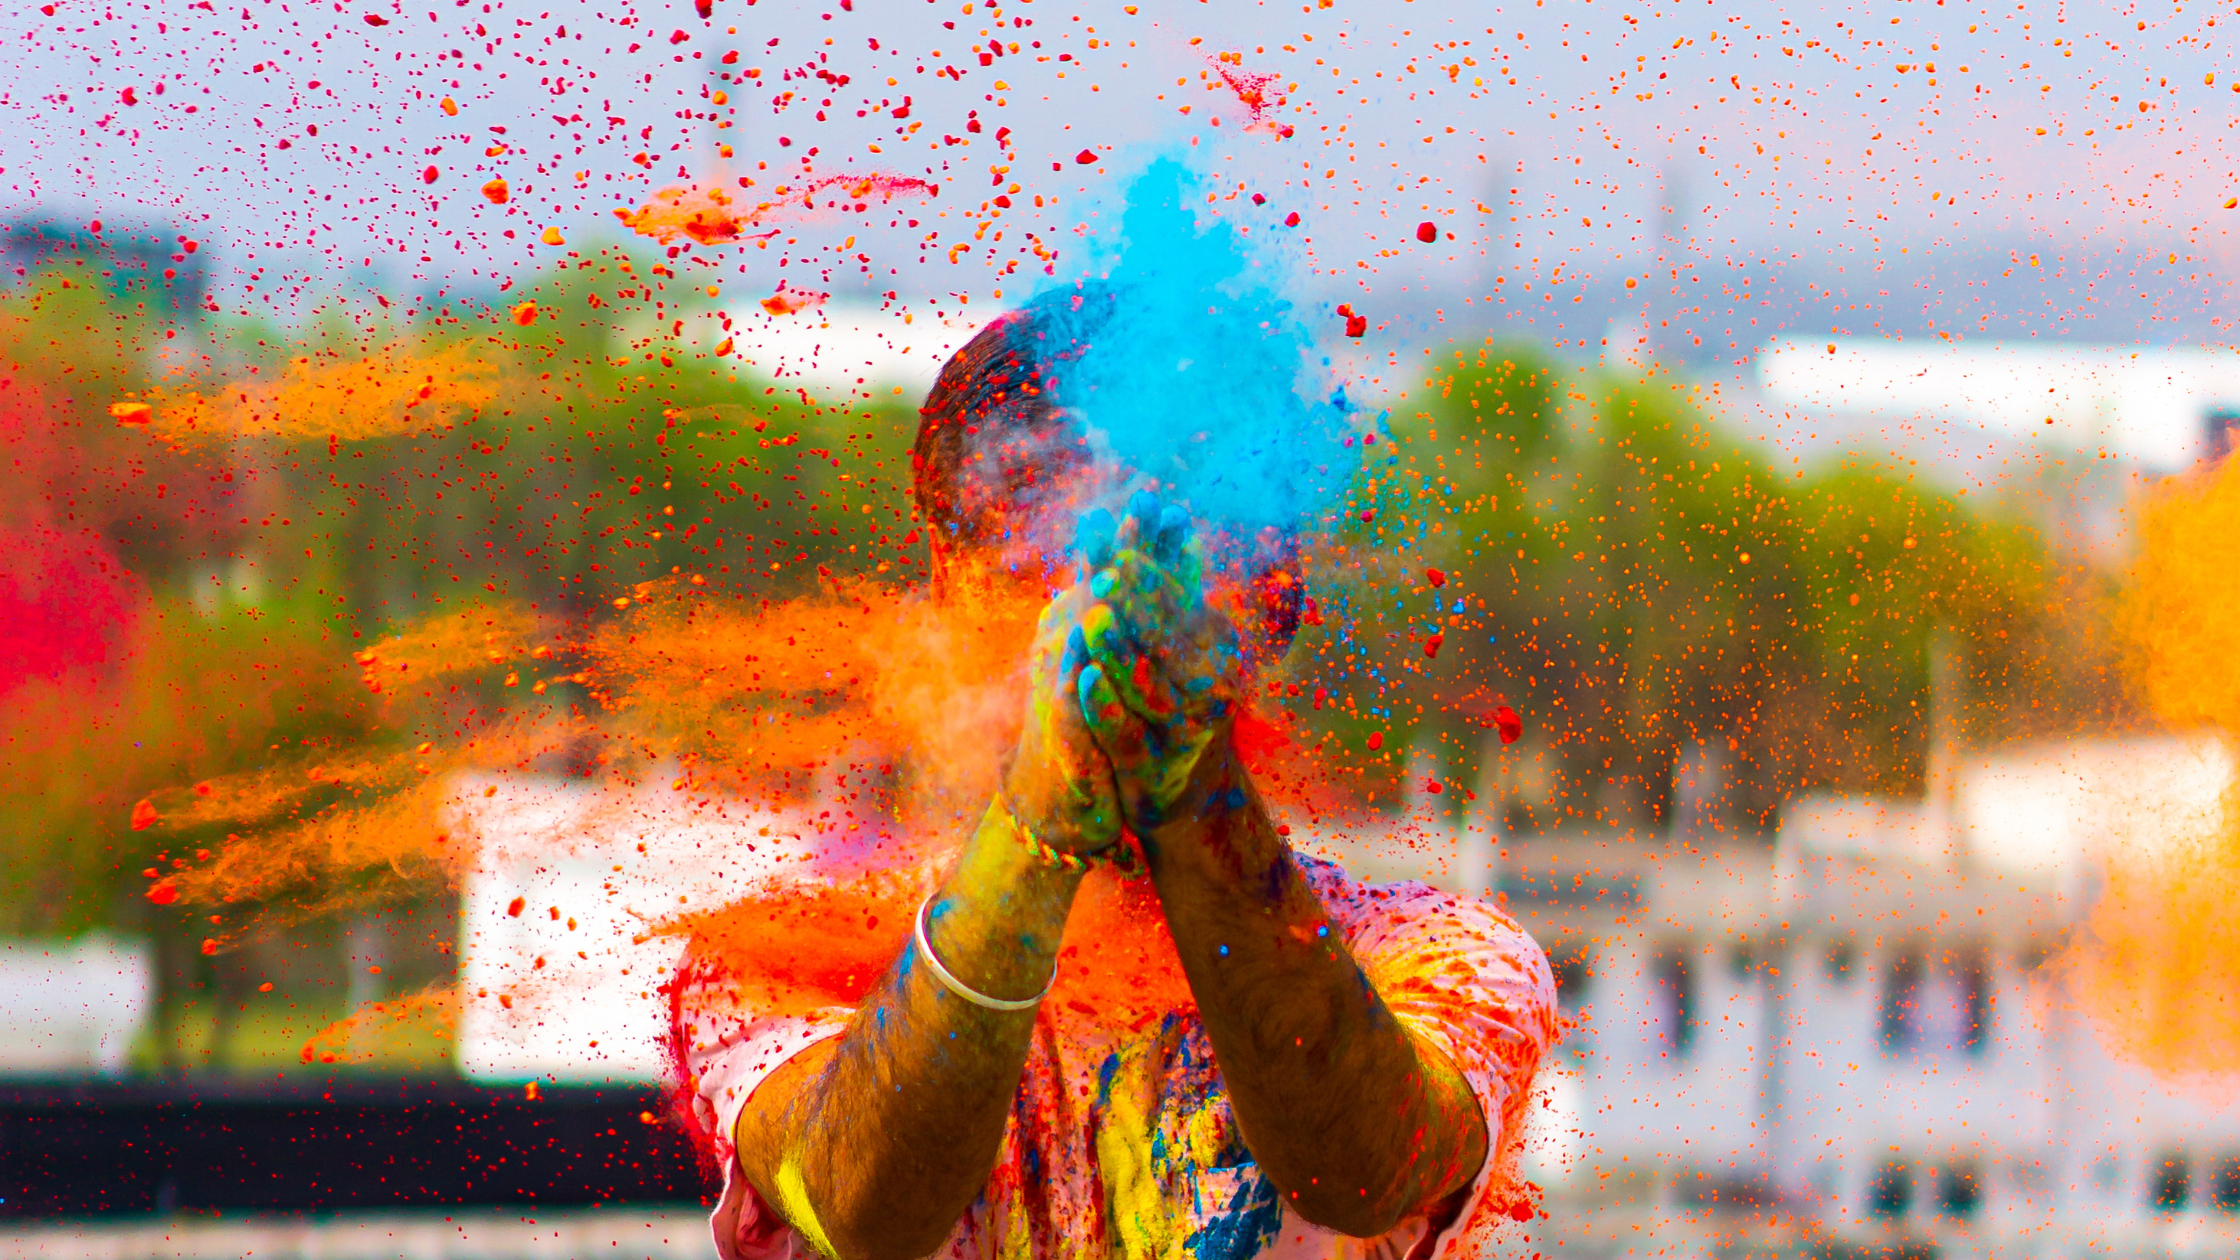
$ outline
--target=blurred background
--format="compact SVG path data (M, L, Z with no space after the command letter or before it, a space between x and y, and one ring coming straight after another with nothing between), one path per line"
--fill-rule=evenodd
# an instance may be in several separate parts
M874 743L773 743L741 696L812 720L847 687L759 662L756 637L816 633L815 609L919 590L927 555L907 491L916 406L948 353L1021 297L1110 265L1130 173L1177 154L1312 326L1355 416L1348 473L1307 547L1321 619L1274 677L1262 711L1317 768L1282 799L1302 848L1501 902L1549 948L1573 1028L1545 1076L1527 1165L1550 1197L1526 1250L1581 1255L2240 1255L2240 958L2232 842L2240 425L2229 12L2113 6L1409 6L1401 17L1319 0L1295 15L1154 5L705 6L652 13L446 5L95 8L62 1L7 17L10 140L0 154L0 757L0 1233L23 1255L703 1253L710 1178L668 1109L661 981L677 950L649 908L726 897L722 853L751 836L764 863L808 854L833 832L897 825L911 770ZM663 232L663 187L716 216Z

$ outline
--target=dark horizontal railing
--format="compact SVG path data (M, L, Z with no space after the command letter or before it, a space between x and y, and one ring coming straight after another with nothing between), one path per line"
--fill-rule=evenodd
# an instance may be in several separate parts
M717 1183L672 1114L666 1094L652 1087L546 1087L532 1100L522 1088L495 1089L455 1082L336 1078L324 1083L185 1082L0 1088L0 1217L29 1217L189 1211L305 1211L504 1204L545 1206L635 1202L705 1202Z

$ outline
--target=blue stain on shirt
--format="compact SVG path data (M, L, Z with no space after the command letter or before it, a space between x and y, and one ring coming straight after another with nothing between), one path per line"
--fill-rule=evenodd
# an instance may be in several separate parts
M1282 1206L1275 1184L1249 1162L1233 1169L1207 1170L1232 1173L1233 1177L1206 1179L1217 1184L1231 1180L1235 1187L1224 1206L1204 1214L1200 1225L1185 1241L1186 1248L1199 1260L1247 1260L1274 1242L1281 1226Z

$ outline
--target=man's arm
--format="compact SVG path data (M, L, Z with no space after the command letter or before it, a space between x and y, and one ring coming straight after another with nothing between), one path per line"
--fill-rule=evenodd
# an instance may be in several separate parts
M1127 519L1088 548L1090 605L1080 613L1085 666L1076 685L1089 732L1111 761L1122 803L1141 836L1165 913L1244 1138L1259 1164L1304 1218L1357 1237L1382 1234L1408 1215L1469 1184L1488 1155L1488 1121L1455 1064L1399 1024L1334 932L1232 750L1231 734L1247 670L1235 626L1204 599L1203 561L1183 512L1141 493L1131 500Z
M1453 1062L1398 1023L1345 947L1275 831L1256 790L1224 740L1201 758L1182 818L1144 838L1150 869L1245 1140L1257 1160L1302 1218L1362 1238L1384 1233L1409 1215L1470 1184L1488 1156L1488 1118Z
M734 1132L741 1169L761 1196L824 1253L856 1260L919 1260L937 1249L984 1186L998 1156L1003 1128L1029 1047L1036 1012L989 1010L949 993L911 946L840 1037L800 1054L762 1082L741 1111ZM1036 856L1018 837L1005 809L992 808L928 910L928 938L949 972L988 997L1030 998L1048 983L1080 873Z

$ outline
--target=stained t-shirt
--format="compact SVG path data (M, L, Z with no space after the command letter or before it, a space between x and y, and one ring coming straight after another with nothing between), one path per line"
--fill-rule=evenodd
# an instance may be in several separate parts
M1533 1075L1557 1033L1556 996L1546 955L1514 921L1494 907L1411 882L1370 887L1353 880L1334 864L1294 855L1353 956L1397 1020L1447 1054L1471 1086L1488 1124L1488 1159L1470 1186L1373 1239L1354 1239L1309 1223L1290 1210L1245 1146L1196 1008L1184 1005L1133 1028L1102 1027L1040 1014L992 1176L936 1256L972 1260L1457 1260L1476 1255L1500 1227L1531 1212L1514 1163ZM687 966L679 975L676 1037L693 1090L692 1109L722 1159L726 1186L711 1223L721 1260L778 1260L817 1254L740 1175L730 1140L737 1116L756 1086L795 1053L846 1030L854 1008L839 1005L805 1014L772 1014L737 1008L734 991Z

